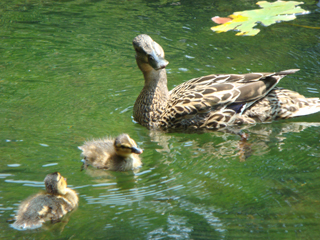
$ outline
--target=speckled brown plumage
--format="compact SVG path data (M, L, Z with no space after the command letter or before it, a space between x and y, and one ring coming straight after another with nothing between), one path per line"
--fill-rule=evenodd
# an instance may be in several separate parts
M276 88L280 79L299 70L300 69L294 69L270 73L226 74L215 74L192 79L177 86L169 92L167 86L167 78L165 68L169 62L164 59L164 51L160 45L153 41L151 37L145 34L142 34L133 39L133 43L136 53L136 60L138 65L144 76L145 84L135 103L133 111L134 119L142 125L150 128L163 129L186 128L197 129L203 128L210 129L219 129L235 125L271 121L278 118L287 118L310 114L320 111L320 102L319 98L306 98L298 93L286 89Z

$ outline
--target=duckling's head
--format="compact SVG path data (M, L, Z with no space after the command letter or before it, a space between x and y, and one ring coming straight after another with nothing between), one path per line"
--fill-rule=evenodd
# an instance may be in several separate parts
M49 174L45 177L44 181L45 183L46 191L51 194L56 195L58 194L65 195L67 191L67 182L65 178L58 172L54 172L54 173Z
M169 62L164 58L165 56L164 51L161 46L157 43L149 36L145 34L140 34L142 35L139 35L133 39L133 46L136 52L136 60L138 65L142 72L147 72L153 70L151 69L158 70L162 69L167 66Z
M116 152L116 154L123 157L127 157L133 153L137 154L141 154L143 151L142 149L138 148L136 142L132 139L130 138L128 134L122 134L115 138L114 145Z

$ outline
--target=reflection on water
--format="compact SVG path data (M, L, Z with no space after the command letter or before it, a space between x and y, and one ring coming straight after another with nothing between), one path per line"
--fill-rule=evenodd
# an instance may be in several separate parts
M173 215L169 215L167 221L167 225L165 230L162 228L156 229L148 233L148 239L157 239L166 238L185 239L189 239L191 238L190 234L193 230L193 228L188 226L186 217L177 216Z
M23 186L38 187L44 188L44 184L42 180L42 182L30 181L24 180L20 180L6 179L5 182L10 183L17 183L21 184L22 182Z
M177 151L183 151L183 148L190 148L194 150L192 158L196 157L207 156L208 154L213 155L217 158L231 159L229 158L239 156L240 161L244 161L251 155L261 156L267 154L270 150L268 143L276 144L280 152L282 150L285 144L286 137L286 133L299 133L310 127L320 127L320 123L304 122L288 122L290 123L267 124L259 124L255 126L249 125L242 127L241 131L246 131L246 139L234 138L230 140L230 133L214 132L210 132L210 136L217 138L217 137L223 139L223 141L219 143L208 141L199 146L196 141L186 141ZM150 134L151 141L155 142L162 148L156 149L159 152L163 152L172 153L172 149L177 149L170 146L170 141L173 136L157 131L151 131ZM173 155L180 154L175 151ZM172 141L177 141L178 137L177 137Z

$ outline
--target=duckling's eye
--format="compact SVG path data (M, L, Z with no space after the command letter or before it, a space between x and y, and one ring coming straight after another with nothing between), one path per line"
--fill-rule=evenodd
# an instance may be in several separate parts
M123 149L129 149L130 147L122 145L120 147Z

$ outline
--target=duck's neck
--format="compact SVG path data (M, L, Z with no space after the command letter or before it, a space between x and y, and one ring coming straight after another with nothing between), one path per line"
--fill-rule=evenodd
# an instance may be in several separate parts
M65 199L67 199L69 203L72 207L74 207L78 205L78 200L79 202L78 198L77 193L73 190L69 188L66 188L66 191L67 189L65 196L64 194Z
M142 90L135 103L134 108L134 119L144 126L153 127L157 127L158 122L166 106L169 96L169 92L167 86L167 77L165 69L157 70L152 69L149 71L143 71L145 82L145 84Z

